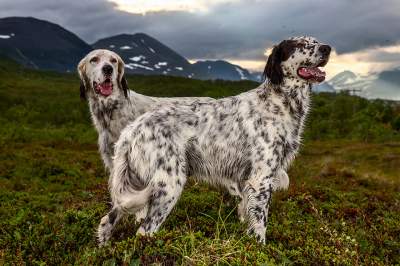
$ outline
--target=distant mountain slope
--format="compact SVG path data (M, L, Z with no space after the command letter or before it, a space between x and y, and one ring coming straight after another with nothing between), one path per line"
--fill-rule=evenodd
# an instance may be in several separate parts
M396 69L384 71L378 74L377 79L374 80L372 84L368 87L366 91L365 96L369 98L379 98L396 100L400 100L400 68Z
M37 69L53 70L61 72L74 71L80 59L93 49L101 48L112 50L121 55L126 64L127 73L150 75L169 75L200 79L251 80L257 80L257 78L241 67L225 61L204 61L191 64L188 60L157 40L143 33L131 34L123 34L102 39L96 42L91 46L72 33L58 25L31 17L11 17L0 19L0 54L10 58L25 66Z
M55 24L45 21L29 17L9 17L0 19L0 53L26 66L38 69L43 69L59 71L75 71L77 64L82 57L92 49L91 47L74 34Z
M255 77L250 74L247 70L240 67L221 60L213 61L201 61L191 64L188 60L157 40L143 33L131 34L123 34L102 39L96 42L92 46L96 49L108 49L117 53L122 57L126 64L126 71L130 73L150 75L170 75L201 79L215 79L238 80L245 80L243 79L255 80Z
M108 49L114 51L122 57L126 64L126 70L129 73L144 74L152 74L150 75L160 74L180 76L188 76L193 72L191 64L183 57L171 49L155 39L143 33L138 33L133 35L123 34L102 39L91 45L96 49Z
M379 74L379 79L385 82L391 83L395 85L400 85L400 67L392 70L388 70L384 71Z
M212 79L219 79L223 77L228 80L255 80L256 78L255 76L251 75L249 71L239 66L230 63L226 61L221 60L213 61L207 60L205 61L199 61L193 64L193 66L201 78Z
M356 74L350 71L344 71L338 74L331 79L327 83L335 89L335 91L340 91L344 90L351 91L360 96L368 98L376 98L396 100L400 100L400 69L394 69L392 70L384 71L378 74L364 76Z
M372 81L376 78L376 77L372 75L366 76L357 75L354 73L350 71L344 71L335 76L330 80L327 82L336 89L334 90L349 90L353 89L358 90L363 90L370 86Z
M328 82L323 82L323 83L313 86L313 91L316 92L329 92L334 93L335 91L334 87L327 83Z

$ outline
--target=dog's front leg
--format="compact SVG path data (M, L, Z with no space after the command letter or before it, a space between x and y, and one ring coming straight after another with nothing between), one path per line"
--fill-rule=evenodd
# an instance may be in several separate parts
M98 139L99 151L101 155L105 167L107 171L111 172L112 171L112 167L113 161L112 163L113 151L114 148L110 141L110 135L107 131L103 131L105 132L100 133Z
M246 216L248 223L248 228L247 230L250 235L254 235L260 243L265 243L265 237L269 206L272 198L273 186L273 178L274 174L269 173L262 175L258 175L246 181L246 185L244 191L243 200L240 204L246 214Z

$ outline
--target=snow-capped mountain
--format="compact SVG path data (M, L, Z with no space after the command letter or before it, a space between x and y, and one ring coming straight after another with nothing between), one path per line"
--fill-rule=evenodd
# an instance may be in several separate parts
M329 79L328 84L335 88L335 90L339 90L337 91L344 90L360 90L362 91L371 85L372 82L376 79L375 75L364 76L358 75L350 71L344 71L334 76L330 81Z
M76 66L81 58L87 54L90 50L98 48L110 49L121 55L126 64L126 72L131 73L150 75L171 75L199 79L253 80L260 81L260 73L252 73L241 67L222 60L213 61L209 60L190 63L187 59L157 40L143 33L132 34L123 34L99 40L91 46L70 31L50 22L29 17L10 17L0 19L0 55L8 57L25 66L38 69L52 70L61 72L76 71ZM369 98L376 98L400 100L400 67L372 75L362 76L349 71L345 71L337 75L330 80L314 87L314 91L319 92L324 91L331 92L345 90L352 90L358 95Z
M251 75L248 71L238 66L225 61L208 61L191 64L188 60L157 40L143 33L132 34L123 34L99 40L91 46L72 33L60 26L47 21L29 17L10 17L0 19L0 54L10 58L27 67L65 72L75 71L79 60L92 49L101 48L112 50L121 55L126 64L126 71L130 73L150 75L170 75L201 79L219 79L236 80L251 79L256 80L255 76Z
M249 73L249 71L241 67L222 60L212 61L200 61L192 64L185 58L170 48L153 38L143 33L131 34L123 34L102 39L93 44L93 48L100 49L108 49L117 53L122 57L126 64L126 72L129 73L151 75L169 75L200 79L215 79L238 80L255 80L255 77Z
M356 74L350 71L344 71L338 74L328 81L327 84L333 87L337 91L348 91L353 94L368 98L379 98L383 99L400 100L400 69L395 69L391 70L384 71L380 73L367 75L365 76Z
M196 73L203 79L220 79L223 77L228 80L257 80L256 76L254 76L247 70L237 65L234 65L226 61L220 60L213 61L209 60L199 61L195 62L192 66L194 67Z
M120 55L125 62L126 66L126 72L138 74L157 75L162 75L189 76L193 72L191 64L183 57L168 47L164 45L155 39L143 33L138 33L133 35L123 34L102 39L93 44L92 47L96 49L108 49L113 51Z
M45 21L29 17L25 18L19 17L0 18L0 54L4 55L25 66L40 69L53 70L62 72L71 71L75 71L76 66L80 59L93 48L87 44L74 34L55 24Z

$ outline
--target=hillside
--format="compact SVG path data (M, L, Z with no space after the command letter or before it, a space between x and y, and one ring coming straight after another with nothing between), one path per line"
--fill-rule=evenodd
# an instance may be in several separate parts
M0 19L0 54L8 57L16 61L25 66L37 69L52 70L63 72L71 71L75 71L77 62L92 49L91 47L74 34L55 24L45 21L32 18L9 17Z
M131 216L119 226L110 245L97 249L93 233L101 217L108 209L107 177L95 144L97 137L89 118L87 103L79 100L79 81L76 75L28 70L9 60L0 59L0 190L0 264L71 265L149 265L153 264L216 265L305 265L391 265L400 261L400 221L400 179L399 175L400 155L400 109L398 103L368 100L343 94L321 93L313 96L312 113L306 127L306 140L289 173L291 180L289 191L274 193L268 224L266 246L261 246L246 236L244 226L239 223L236 213L237 200L224 193L192 180L186 186L181 198L159 233L152 237L135 237L136 226ZM205 81L176 77L154 76L128 76L129 85L139 92L157 96L206 96L219 97L237 94L256 86L255 82Z
M143 33L129 34L122 34L101 39L90 46L73 33L53 23L30 17L9 17L0 19L0 55L5 56L27 67L43 70L51 70L61 72L74 72L80 59L93 49L107 49L112 50L121 55L126 64L126 73L149 75L165 75L186 77L198 79L251 80L258 80L256 76L241 67L222 60L216 61L207 61L205 65L201 62L193 64L173 50L154 38Z

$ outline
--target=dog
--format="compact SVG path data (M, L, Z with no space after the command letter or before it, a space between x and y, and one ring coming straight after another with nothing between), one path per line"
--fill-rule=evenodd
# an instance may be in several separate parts
M102 218L97 233L100 245L104 244L111 236L113 228L124 215L146 209L145 214L137 233L150 235L158 230L178 200L188 176L194 176L198 179L216 186L221 186L238 194L241 199L238 209L242 219L248 223L247 233L255 236L259 242L264 243L268 212L274 188L274 181L279 173L284 172L293 160L299 148L305 120L309 109L310 97L312 84L322 82L325 78L325 73L318 68L326 65L329 59L331 47L311 37L296 37L282 42L274 47L265 67L264 74L268 79L257 88L235 96L212 101L196 101L186 105L172 103L146 113L127 126L121 133L115 147L115 154L109 184L113 206L110 212Z
M125 64L118 54L108 50L98 49L92 51L83 58L79 63L77 68L81 80L80 89L80 97L84 100L88 100L92 121L98 133L98 141L99 151L105 166L109 172L112 168L112 158L114 154L114 144L118 139L122 130L128 123L133 121L139 116L146 112L154 109L158 106L166 103L181 104L194 102L199 100L206 101L211 101L215 99L204 97L187 97L163 98L151 97L139 94L129 89L124 73Z

